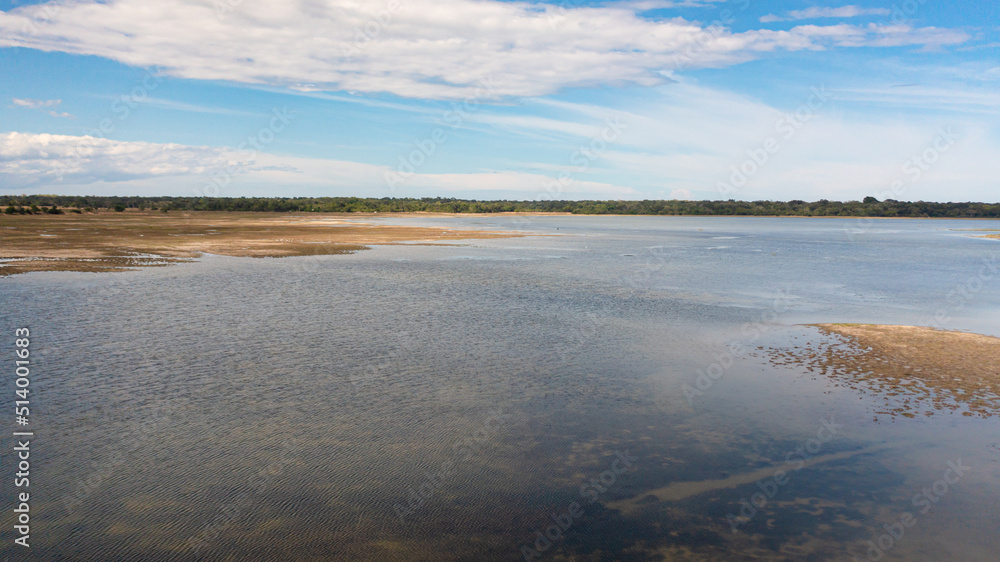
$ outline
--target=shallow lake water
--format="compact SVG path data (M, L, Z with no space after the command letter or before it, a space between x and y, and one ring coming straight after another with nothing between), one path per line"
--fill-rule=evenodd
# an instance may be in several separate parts
M429 217L364 218L374 222L519 231L530 236L430 246L384 246L350 255L271 259L206 256L193 263L114 274L36 273L0 279L0 321L9 358L15 327L30 326L33 350L31 483L32 559L49 560L652 560L673 559L988 560L1000 549L1000 417L972 418L950 410L911 419L878 414L886 397L847 387L801 368L775 366L755 349L823 338L809 323L847 322L929 325L1000 336L1000 241L975 237L990 221L676 217ZM13 505L12 438L2 439L3 506ZM13 543L13 512L2 515L3 556L22 556ZM14 411L13 383L6 381L0 411Z

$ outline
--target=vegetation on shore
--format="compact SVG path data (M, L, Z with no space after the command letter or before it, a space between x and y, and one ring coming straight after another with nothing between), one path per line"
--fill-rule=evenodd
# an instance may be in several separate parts
M484 201L447 198L408 198L302 197L288 198L75 196L53 195L0 196L0 205L6 214L77 212L91 212L95 209L113 209L120 212L129 209L172 211L341 212L364 212L394 213L403 212L458 213L545 212L581 214L658 215L801 216L819 216L933 218L1000 218L1000 203L959 202L951 203L898 201L890 199L879 201L873 197L867 197L862 201L736 201L695 201L673 200L613 201L584 200L580 201L546 200L538 201Z

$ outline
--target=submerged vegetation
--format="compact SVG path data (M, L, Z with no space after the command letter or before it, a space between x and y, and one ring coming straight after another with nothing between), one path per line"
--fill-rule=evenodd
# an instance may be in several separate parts
M293 198L233 197L159 197L23 195L0 197L0 204L7 214L54 212L43 208L68 208L89 212L94 209L183 211L334 212L368 212L391 213L405 212L462 213L541 212L584 214L648 215L804 216L842 216L939 218L1000 218L1000 203L959 202L953 203L896 201L891 199L880 201L870 196L861 201L757 201L718 200L694 201L681 200L603 201L597 200L485 201L435 197L428 198L297 197Z

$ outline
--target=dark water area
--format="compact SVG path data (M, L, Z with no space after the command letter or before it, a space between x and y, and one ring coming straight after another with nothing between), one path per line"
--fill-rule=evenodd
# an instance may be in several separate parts
M997 227L988 221L635 217L485 217L369 218L378 222L520 231L533 236L432 246L385 246L351 255L273 259L203 258L194 263L115 274L37 273L0 279L0 321L6 365L13 365L14 328L31 328L31 550L14 545L13 376L3 382L0 411L10 413L2 446L2 554L12 560L659 560L668 559L989 560L1000 547L1000 417L970 418L952 410L912 419L878 416L885 397L846 387L800 367L777 367L749 350L824 337L808 323L842 322L929 325L1000 336L1000 241L978 238L972 229Z

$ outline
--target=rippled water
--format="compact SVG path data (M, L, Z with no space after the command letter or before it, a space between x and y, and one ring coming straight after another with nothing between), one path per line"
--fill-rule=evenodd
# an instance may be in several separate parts
M203 258L195 263L116 274L38 273L0 279L0 325L9 336L15 327L30 326L32 335L31 558L55 560L359 560L657 560L666 558L993 559L1000 544L1000 418L971 419L953 411L919 419L880 419L874 413L884 399L757 356L731 353L734 343L748 349L819 337L805 322L930 324L1000 336L1000 276L973 278L1000 258L1000 246L961 229L996 227L984 221L618 217L393 217L380 222L523 231L537 236L435 246L393 245L351 255L276 259ZM3 446L3 506L12 506L13 466L10 437ZM3 555L24 556L12 542L13 512L3 508ZM949 462L971 467L957 481L941 486ZM13 383L8 378L0 405L13 418ZM10 358L14 337L5 337L3 356Z

